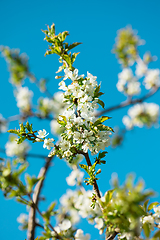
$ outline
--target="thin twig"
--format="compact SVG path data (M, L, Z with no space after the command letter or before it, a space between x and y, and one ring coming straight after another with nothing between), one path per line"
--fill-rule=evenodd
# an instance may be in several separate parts
M44 218L43 215L36 204L34 202L32 199L31 195L29 193L28 196L32 203L32 206L31 207L37 210L37 211L40 215L43 219ZM49 222L48 226L55 232L57 238L59 239L63 239L57 232L51 224Z
M101 199L101 196L98 185L95 179L93 183L93 188L96 195L97 201L100 197ZM77 153L82 154L85 158L88 166L91 167L92 166L88 153L84 153L83 151L78 150ZM103 213L103 208L99 202L99 205Z
M128 100L119 104L108 108L104 110L97 113L96 116L97 117L98 117L106 113L113 111L117 109L123 108L128 106L136 104L136 103L140 103L152 96L157 92L160 88L155 88L153 89L155 90L151 91L142 97L140 98Z
M37 154L33 153L28 153L26 154L25 154L24 158L30 157L37 158L41 158L45 159L46 157L46 155ZM5 153L6 153L5 149L0 148L0 152Z

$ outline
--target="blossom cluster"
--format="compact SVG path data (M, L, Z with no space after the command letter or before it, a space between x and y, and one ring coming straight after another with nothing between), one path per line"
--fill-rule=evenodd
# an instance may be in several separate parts
M10 141L7 142L5 146L6 150L6 155L10 157L12 157L16 156L22 159L26 156L25 155L29 149L30 148L27 142L22 142L21 144L17 144L16 138L11 138Z
M144 125L148 127L151 127L154 123L154 125L158 125L159 111L159 107L157 104L153 103L145 103L147 102L143 103L137 104L132 107L128 110L128 115L130 116L124 116L122 120L124 124L128 130L133 128L134 126L143 127Z
M15 96L17 101L17 107L21 109L20 110L24 112L28 112L31 108L31 101L33 94L33 92L32 91L27 88L29 87L18 87L15 92Z
M85 191L83 188L83 193L79 190L74 190L68 189L66 193L60 199L61 206L60 208L60 212L66 214L72 225L74 225L80 221L80 218L87 218L89 222L94 222L95 220L95 228L102 229L104 222L102 218L98 218L102 216L102 212L97 202L95 205L95 206L94 210L91 206L91 200L93 193L91 190ZM60 213L59 217L61 215Z
M155 223L159 225L160 227L160 204L159 206L155 206L153 207L154 213L155 214L152 214L145 216L142 218L142 222L143 224L147 222L148 223L149 223L151 228L153 228L155 225Z
M159 206L155 206L153 207L154 213L152 213L146 216L141 217L139 220L139 230L142 230L143 225L147 223L150 230L154 230L154 228L158 223L158 228L160 225L160 204ZM133 239L133 233L131 232L125 232L122 234L120 234L119 238L121 239L126 238L128 240Z
M83 75L78 76L78 69L71 71L67 68L64 70L65 74L64 79L60 83L59 89L65 91L64 96L64 102L68 104L68 108L58 117L58 122L64 129L64 133L61 134L61 139L58 146L54 149L58 152L58 156L62 158L66 157L68 160L72 159L74 155L80 151L87 153L89 149L92 154L97 154L101 149L103 150L110 145L110 137L112 129L100 123L104 122L108 117L97 120L94 115L94 111L98 108L98 102L101 106L103 104L98 97L104 93L99 92L100 88L97 84L96 77L91 74L87 71L87 76L85 79ZM68 78L73 82L67 86L64 81Z
M141 90L140 87L140 83L139 83L137 78L134 76L131 68L124 68L122 72L118 74L118 78L119 78L117 85L116 85L118 90L121 92L124 92L124 94L132 96L134 95L138 95L139 94Z
M121 92L122 92L126 95L132 96L140 94L141 90L140 85L141 84L138 80L141 78L145 78L143 80L143 84L147 90L149 90L155 87L156 88L160 87L160 70L158 69L148 69L148 65L146 61L145 61L140 58L138 58L136 62L137 62L136 67L135 74L136 76L133 75L133 72L131 68L124 68L121 73L118 74L118 78L119 78L117 85L117 89Z

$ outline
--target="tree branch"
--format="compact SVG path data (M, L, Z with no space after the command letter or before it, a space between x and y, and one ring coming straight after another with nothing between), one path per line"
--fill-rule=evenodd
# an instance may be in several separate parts
M112 240L117 236L118 232L114 231L112 234L107 237L106 236L106 240Z
M44 179L46 175L47 171L49 168L51 162L53 158L54 157L48 157L46 158L46 162L44 166L45 167L42 167L39 173L38 178L42 178L37 184L34 190L33 199L34 200L32 200L34 204L32 205L29 213L28 226L28 230L27 237L28 235L28 240L34 240L35 238L36 219L36 210L38 207L39 200L39 196L41 192L42 186L43 188Z
M94 180L93 187L94 191L96 195L97 201L100 197L101 199L101 196L98 185L96 181L97 180ZM85 158L88 166L91 167L92 166L88 153L84 153L83 151L78 150L77 153L82 154ZM99 205L103 213L103 208L99 202Z
M152 96L157 92L160 88L157 87L155 88L151 91L142 97L140 98L128 100L119 104L108 108L104 110L97 113L96 116L97 117L98 117L106 113L113 111L117 109L123 108L128 106L133 105L137 103L140 103Z

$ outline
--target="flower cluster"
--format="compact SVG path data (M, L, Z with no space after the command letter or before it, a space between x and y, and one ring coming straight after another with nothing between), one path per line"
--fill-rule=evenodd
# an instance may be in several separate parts
M153 88L157 88L160 87L160 70L158 69L148 69L148 64L147 60L142 60L140 57L138 59L137 57L136 63L137 63L135 67L136 68L135 73L136 76L133 75L133 73L132 69L128 67L123 69L121 73L118 74L118 78L119 78L117 85L116 85L118 90L126 95L127 95L131 96L140 94L141 90L140 86L140 82L138 81L140 78L144 78L143 80L143 84L147 90L149 90ZM144 58L145 59L145 55Z
M16 91L15 90L15 95L17 102L18 109L19 108L22 110L20 111L27 112L31 109L31 99L33 95L33 92L32 91L27 88L29 87L18 87Z
M79 222L80 221L80 217L83 218L88 218L88 220L93 222L93 221L97 216L97 218L101 216L102 214L101 210L98 204L99 203L95 203L95 206L94 210L91 206L91 201L93 193L91 190L85 191L83 188L83 194L80 190L76 190L72 191L70 188L60 199L61 206L60 211L62 213L66 215L73 225ZM101 229L100 225L102 226L102 222L100 223L101 219L99 222L96 218L96 223L95 228Z
M60 90L59 92L57 92L53 95L53 99L47 98L49 97L41 98L39 100L39 109L42 115L42 116L46 116L51 113L52 114L54 114L54 117L58 117L58 115L63 113L64 109L66 109L66 105L63 101L63 94Z
M10 157L12 157L16 156L23 159L25 155L29 149L29 146L27 142L22 142L21 144L17 144L16 138L11 138L10 141L7 142L5 146L6 150L6 155Z
M141 92L140 86L140 83L139 83L137 78L134 76L132 71L131 68L124 68L122 72L118 74L118 78L119 78L117 85L116 85L118 90L121 92L125 92L123 93L130 96L137 95Z
M144 125L148 127L150 127L154 124L158 124L159 111L159 107L157 104L153 103L148 103L144 102L146 103L137 104L128 110L128 115L130 116L124 116L122 120L127 129L130 129L134 127L134 126L143 127Z
M78 169L74 169L71 173L66 179L68 185L73 186L77 183L80 184L82 181L84 174L85 173L81 171Z
M100 88L97 83L96 77L91 74L87 71L87 77L83 79L84 75L78 76L78 70L71 71L67 68L64 70L65 74L64 78L59 85L61 90L65 91L64 96L64 102L68 103L68 107L60 116L59 114L58 123L64 128L64 132L61 136L61 140L56 148L57 155L62 158L66 157L68 160L72 160L75 154L81 151L87 153L89 149L92 154L97 154L101 149L103 150L110 145L110 137L112 129L102 124L109 117L102 117L97 120L94 115L95 108L98 108L98 103L103 106L103 102L99 100L99 96L104 93L99 92ZM64 83L67 78L71 79L72 83L68 86Z
M46 137L49 133L48 134L44 128L43 130L39 130L38 133L37 138L35 139L38 143L39 142L43 141L44 142L43 147L43 148L47 148L49 150L53 147L54 147L53 141L55 140L52 138L50 138L46 139Z
M153 209L155 213L153 214L148 215L143 217L142 220L142 222L143 224L147 222L148 224L149 222L151 229L152 227L152 230L155 225L155 223L159 225L160 227L160 205L158 206L154 206Z

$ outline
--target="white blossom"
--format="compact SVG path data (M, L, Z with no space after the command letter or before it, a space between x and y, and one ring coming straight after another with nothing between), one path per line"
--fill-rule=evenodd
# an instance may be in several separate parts
M21 213L17 219L17 223L18 222L22 224L26 222L28 222L28 215L23 213Z
M154 225L154 220L153 216L149 215L144 217L143 216L142 222L143 224L147 222L151 224L152 225Z
M132 121L128 116L124 116L122 120L123 124L125 125L128 130L132 129L133 125Z
M133 234L131 233L126 233L128 232L121 234L122 235L118 237L121 239L126 238L128 240L132 240L133 238Z
M125 80L126 81L130 81L133 77L133 73L131 68L124 68L121 73L118 74L118 78L121 79Z
M6 155L10 157L17 156L21 158L23 158L28 150L29 150L29 146L27 142L22 142L21 144L17 144L17 140L18 139L14 138L12 140L7 142L5 146L6 150Z
M54 139L53 138L49 138L44 140L43 148L47 148L49 150L52 148L50 147L54 147L54 142L53 144Z
M84 235L83 230L79 229L76 231L75 238L75 240L89 240L90 238L90 234L88 234Z
M60 140L62 141L59 143L59 145L63 151L68 150L70 148L70 144L69 141L64 140Z
M159 113L159 107L157 104L153 103L140 103L142 104L137 104L132 107L128 110L128 115L130 116L124 116L123 121L123 122L129 130L130 129L134 126L142 127L145 125L149 127L153 126L151 125L155 125L158 123Z
M31 106L31 99L33 95L33 92L32 91L27 88L29 87L18 87L17 89L17 93L16 91L15 94L17 102L17 106L23 111L29 111Z
M136 70L135 72L137 76L141 78L142 77L146 74L147 70L148 69L146 63L145 65L144 61L141 61L143 60L139 58L137 61Z
M60 229L63 231L68 230L70 228L71 228L72 225L71 224L70 220L66 219L65 218L61 224L59 224Z
M102 229L104 225L104 222L102 218L100 218L96 217L95 219L96 225L94 227L100 230L100 234L102 234L101 228Z
M73 186L78 182L78 183L82 182L82 181L84 174L83 172L78 169L76 169L71 172L71 173L66 179L68 185Z
M146 76L144 80L144 84L146 89L150 89L155 86L155 87L159 87L160 85L160 70L158 69L149 69L146 74Z
M38 133L38 135L35 135L39 138L45 138L49 133L48 134L44 128L43 130L39 130Z
M51 131L53 134L57 134L57 135L61 133L62 131L63 133L63 128L61 126L57 121L58 120L52 120L50 123Z

